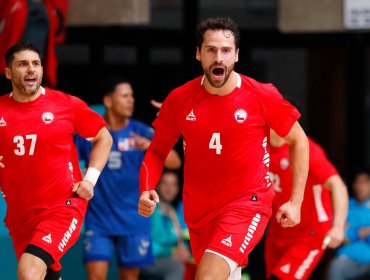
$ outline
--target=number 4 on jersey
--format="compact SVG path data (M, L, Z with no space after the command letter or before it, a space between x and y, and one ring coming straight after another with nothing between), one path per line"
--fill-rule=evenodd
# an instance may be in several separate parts
M220 133L218 132L214 132L216 133L213 133L209 143L209 149L215 149L217 155L219 155L221 154L222 146L220 137Z

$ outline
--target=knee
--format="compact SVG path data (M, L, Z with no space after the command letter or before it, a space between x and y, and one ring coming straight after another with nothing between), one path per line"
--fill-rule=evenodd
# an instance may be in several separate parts
M21 280L43 280L46 274L46 271L43 271L36 267L30 266L28 267L20 265L17 270L18 279Z

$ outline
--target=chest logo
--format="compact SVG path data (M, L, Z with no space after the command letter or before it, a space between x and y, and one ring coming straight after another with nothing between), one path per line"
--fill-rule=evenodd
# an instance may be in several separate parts
M190 113L186 116L186 120L191 121L196 121L196 117L193 111L193 108Z
M0 120L0 127L5 127L7 124L3 117L3 115Z
M235 111L234 116L235 119L237 123L244 123L246 120L248 116L248 113L243 109L239 109Z
M49 112L46 112L42 114L42 119L45 124L49 124L53 121L54 117L53 113Z
M289 160L287 158L283 158L282 160L281 158L280 165L281 169L286 170L289 166Z

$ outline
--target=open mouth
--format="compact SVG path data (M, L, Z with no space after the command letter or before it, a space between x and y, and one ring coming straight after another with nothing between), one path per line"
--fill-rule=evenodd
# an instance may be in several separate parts
M36 78L26 78L25 80L26 84L31 85L32 85L36 82Z
M225 71L224 68L220 67L216 67L212 69L212 74L217 77L222 77Z

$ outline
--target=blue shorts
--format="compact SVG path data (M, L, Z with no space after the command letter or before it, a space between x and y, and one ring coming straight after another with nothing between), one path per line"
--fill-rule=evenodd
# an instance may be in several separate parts
M117 259L117 263L119 267L134 268L140 268L154 263L154 258L152 252L151 238L149 233L134 234L118 236L98 234L90 230L85 232L84 239L84 262L101 261L105 261L110 262L114 253L116 253Z

